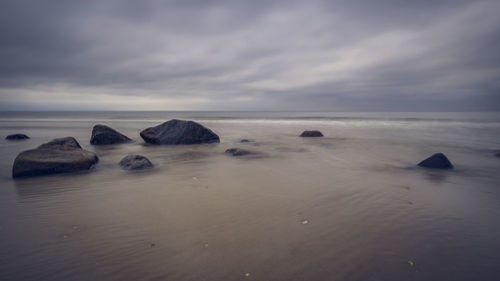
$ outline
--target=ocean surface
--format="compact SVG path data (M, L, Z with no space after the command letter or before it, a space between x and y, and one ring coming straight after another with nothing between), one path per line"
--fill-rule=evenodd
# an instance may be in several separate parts
M0 280L288 280L426 280L500 280L500 158L493 156L500 148L500 113L343 113L321 112L0 112ZM91 171L15 180L11 178L12 164L17 154L55 138L74 136L83 147L98 154L100 161ZM173 118L195 120L211 129L221 137L221 143L185 146L146 146L138 134L143 129ZM89 142L92 128L96 123L109 125L133 139L131 144L92 146ZM132 173L124 171L117 164L122 157L132 153L147 156L156 167L148 172ZM445 153L456 168L449 171L437 171L416 167L418 162L437 152ZM263 152L266 157L241 159L226 155L223 151L234 146ZM322 130L324 138L299 138L302 130ZM3 138L12 133L25 133L32 138L24 141L8 141ZM238 143L242 139L251 139L250 143Z

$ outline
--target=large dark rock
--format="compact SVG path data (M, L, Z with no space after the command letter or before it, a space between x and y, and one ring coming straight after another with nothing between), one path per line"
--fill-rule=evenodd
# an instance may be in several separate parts
M119 162L119 164L123 169L128 170L141 170L148 169L153 167L153 165L150 161L150 160L143 156L139 155L129 155L125 157Z
M98 162L98 158L95 153L82 149L76 140L72 137L55 139L50 142L43 144L36 149L28 150L20 153L14 161L12 173L13 178L46 175L51 174L73 172L90 169L91 166Z
M217 135L209 129L195 122L174 119L157 126L148 128L140 132L140 134L144 141L151 144L162 145L196 144L207 143L219 143L220 141Z
M494 155L495 157L499 157L500 159L500 152L496 152Z
M323 135L320 131L316 130L313 130L309 131L305 131L299 136L302 137L323 137Z
M255 151L238 148L230 148L225 151L226 154L230 154L230 155L238 157L241 156L262 156L262 153Z
M427 168L436 169L450 169L454 167L445 155L441 153L437 153L420 162L418 165L419 166Z
M9 135L4 139L9 140L22 140L29 139L29 137L27 135L23 134L11 134L13 135Z
M116 144L130 142L131 139L115 130L109 127L104 125L98 124L93 127L90 143L93 145L99 145Z

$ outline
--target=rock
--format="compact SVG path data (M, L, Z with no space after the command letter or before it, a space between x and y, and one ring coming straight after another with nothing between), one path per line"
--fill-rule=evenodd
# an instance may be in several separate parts
M11 134L13 135L9 135L4 139L9 140L21 140L30 139L27 135L23 134Z
M38 149L50 149L63 150L67 150L82 149L78 142L72 137L65 137L63 138L58 138L46 143L39 146Z
M116 144L130 142L131 139L124 135L109 127L104 125L98 124L93 127L90 143L93 145L99 145Z
M71 137L55 139L50 142L43 144L36 149L28 150L20 153L14 161L12 173L13 178L38 176L51 174L73 172L90 169L91 166L98 162L98 158L95 153L82 149L76 140Z
M427 168L436 169L449 169L453 168L453 166L446 156L441 153L437 153L420 162L418 165L419 166Z
M320 131L316 130L310 130L312 131L307 131L301 132L303 133L299 136L302 137L323 137L323 135Z
M236 148L230 148L225 151L226 154L230 154L230 155L238 157L241 156L259 156L263 155L259 152L244 149Z
M494 154L495 157L499 157L500 159L500 152L498 152Z
M153 165L148 158L145 157L140 155L129 155L125 157L119 162L119 164L123 169L128 170L141 170L148 169L153 167Z
M179 120L173 119L157 126L148 128L140 132L141 137L148 143L158 145L171 145L190 144L213 143L219 143L220 141L218 136L209 129L195 122L191 121Z
M243 144L248 145L258 146L261 144L257 142L253 139L242 139L237 142Z

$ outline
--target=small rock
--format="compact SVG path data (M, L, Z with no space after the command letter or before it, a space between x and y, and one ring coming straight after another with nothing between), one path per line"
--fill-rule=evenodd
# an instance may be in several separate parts
M239 143L247 145L259 146L261 144L257 142L253 139L241 139L237 142Z
M107 126L98 124L94 126L92 131L90 143L93 145L99 145L116 144L130 142L131 139L115 130Z
M254 151L244 149L236 148L230 148L225 151L226 154L229 154L236 157L243 156L260 156L261 154L261 153Z
M312 131L307 131L301 132L303 133L299 136L302 137L323 137L323 135L320 131L316 130L310 130Z
M29 139L29 137L27 135L23 134L11 134L13 135L9 135L4 139L9 140L22 140Z
M437 153L422 161L418 164L418 166L427 168L436 169L451 169L454 167L445 155L441 153Z
M150 160L143 156L139 155L129 155L125 157L119 162L119 164L123 169L128 170L141 170L148 169L153 167L153 165L150 161Z
M494 154L495 157L499 157L500 159L500 152L498 152Z

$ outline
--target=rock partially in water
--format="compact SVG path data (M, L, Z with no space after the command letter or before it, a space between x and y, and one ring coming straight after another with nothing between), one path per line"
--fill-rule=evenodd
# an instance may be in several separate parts
M117 144L129 142L131 141L131 139L115 130L105 125L98 124L93 127L90 143L93 145L100 145Z
M427 168L436 169L451 169L454 167L446 156L442 153L437 153L420 162L418 165L419 166Z
M323 137L323 135L320 131L316 130L309 130L311 131L307 131L301 132L303 133L299 136L302 137Z
M123 169L128 170L140 170L149 169L153 167L153 165L148 158L145 157L140 155L129 155L125 157L119 162L119 164Z
M259 146L260 144L261 143L257 142L253 139L241 139L237 142L245 145Z
M95 153L82 149L78 142L72 137L54 139L47 143L41 145L36 149L28 150L20 153L16 158L13 165L12 178L39 176L43 175L81 171L90 169L94 164L98 162L98 158Z
M78 142L77 142L75 138L71 137L65 137L63 138L58 138L46 143L39 146L38 149L45 149L64 150L69 150L82 149Z
M175 145L190 144L213 143L219 143L220 141L219 136L217 135L209 129L195 122L191 121L179 120L173 119L157 126L148 128L140 132L141 137L148 143L158 145Z
M9 140L21 140L30 139L27 135L23 134L11 134L13 135L9 135L4 139Z
M230 148L225 151L226 154L230 154L230 155L238 157L241 156L262 156L262 153L255 151L238 148Z

